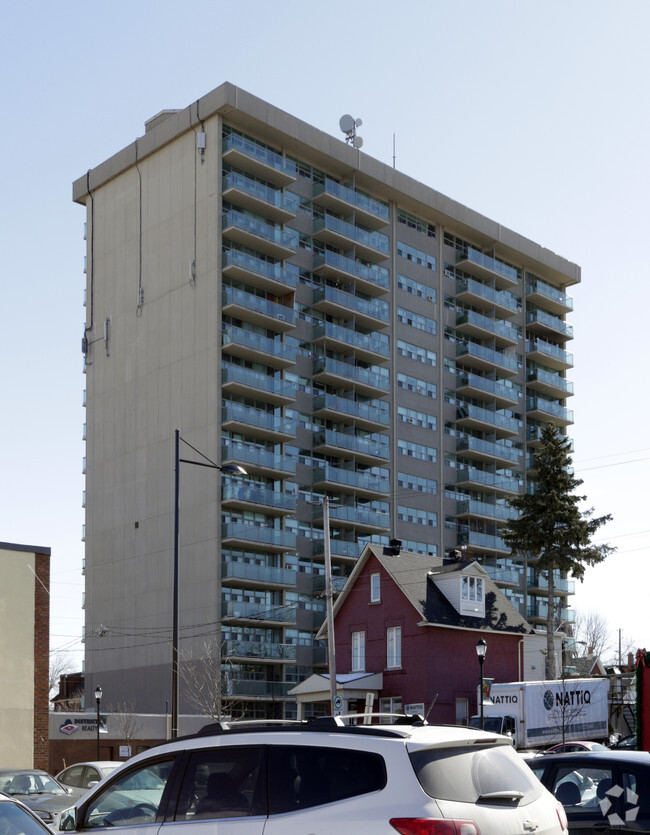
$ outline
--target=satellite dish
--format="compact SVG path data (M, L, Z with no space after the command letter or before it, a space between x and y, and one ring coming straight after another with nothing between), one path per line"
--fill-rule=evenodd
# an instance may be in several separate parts
M354 119L350 114L345 114L339 119L339 124L341 131L345 133L349 133L355 129L356 124Z
M363 123L361 118L357 118L354 123L356 127L360 127Z
M363 145L363 141L362 137L356 136L355 136L353 140L353 147L358 149L362 147Z

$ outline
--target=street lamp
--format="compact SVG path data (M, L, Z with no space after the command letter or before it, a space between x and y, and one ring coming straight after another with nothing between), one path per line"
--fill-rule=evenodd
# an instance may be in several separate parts
M94 692L96 702L97 720L96 734L97 742L97 760L100 761L101 760L100 753L100 705L103 693L103 692L100 686L97 686Z
M484 678L483 669L487 648L487 644L483 638L481 637L476 645L476 650L479 662L480 672L480 689L479 693L480 703L480 726L483 731L484 729L484 707L483 700Z
M176 738L178 734L179 685L179 514L180 480L180 464L185 463L218 470L228 474L247 475L246 470L238 465L218 465L180 436L180 429L175 429L175 484L174 507L174 538L173 561L173 613L172 636L172 683L171 706L171 739ZM180 446L181 442L191 449L204 460L200 461L180 457Z

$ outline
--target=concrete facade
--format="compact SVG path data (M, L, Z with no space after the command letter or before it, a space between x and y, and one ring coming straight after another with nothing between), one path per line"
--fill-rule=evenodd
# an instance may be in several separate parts
M0 663L4 672L5 685L0 693L0 767L33 768L48 768L49 638L49 602L50 548L0 542L0 569L2 576L2 593L0 597Z
M533 625L545 622L545 583L523 559L511 556L499 536L509 497L526 488L528 456L545 421L570 426L567 340L573 335L565 320L573 305L565 289L580 280L579 266L230 84L224 84L183 110L164 112L147 123L145 135L74 182L72 198L86 208L86 614L86 687L134 701L139 711L164 711L170 699L173 515L173 432L178 427L184 440L217 463L236 463L248 471L243 479L184 464L180 472L180 652L183 663L206 656L210 642L221 648L229 687L247 716L277 716L294 712L287 690L325 663L324 649L313 637L323 618L323 496L329 496L333 567L344 578L367 543L402 539L407 550L441 556L458 547L468 549ZM564 621L569 615L570 582L558 576L556 586ZM180 708L192 709L186 693Z

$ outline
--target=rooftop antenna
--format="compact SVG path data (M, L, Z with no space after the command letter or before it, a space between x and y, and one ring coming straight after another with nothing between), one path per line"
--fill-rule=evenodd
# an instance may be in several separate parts
M350 144L355 148L360 149L363 144L363 139L356 134L356 128L362 126L362 121L360 118L354 119L350 114L344 114L339 121L339 126L341 130L346 136L345 141Z

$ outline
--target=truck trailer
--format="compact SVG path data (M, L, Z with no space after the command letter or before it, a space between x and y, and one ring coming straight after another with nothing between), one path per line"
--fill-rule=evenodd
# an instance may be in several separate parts
M582 740L606 741L608 737L608 691L607 680L603 678L570 679L563 680L492 683L488 693L484 693L483 707L484 725L486 731L512 736L516 749L541 748L563 742ZM480 727L480 715L471 717L470 726Z

